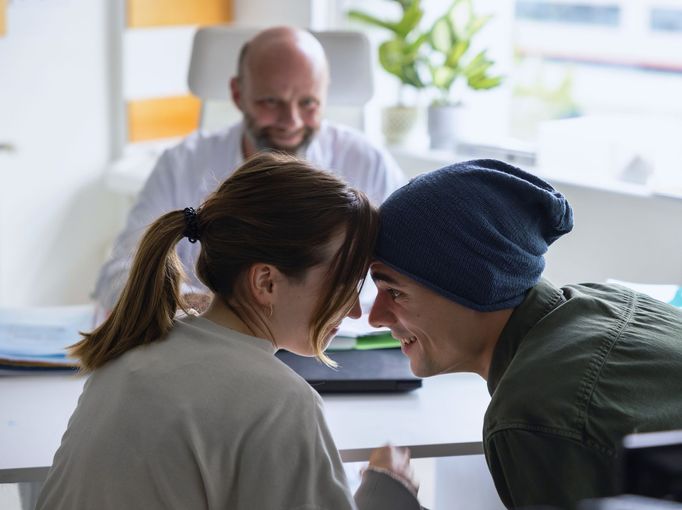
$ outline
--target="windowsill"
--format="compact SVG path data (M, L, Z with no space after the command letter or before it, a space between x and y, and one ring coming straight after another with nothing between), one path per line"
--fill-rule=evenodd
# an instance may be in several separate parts
M556 185L567 185L633 196L648 197L664 197L676 199L682 199L682 182L677 184L661 183L642 184L632 183L605 176L600 178L582 176L578 175L573 176L554 172L550 169L542 168L522 162L515 162L516 155L510 152L507 156L495 156L517 166ZM448 151L394 147L387 148L409 179L426 171L434 170L459 161L465 161L471 159L491 157L486 155L474 156L468 154L464 155Z
M525 170L551 182L556 185L567 185L639 197L664 197L682 200L682 183L672 184L657 182L646 184L637 184L606 177L598 178L554 172L550 169L542 168L527 163L528 158L523 158L513 151L506 154L500 154L495 157L517 165ZM110 165L107 179L109 188L113 191L130 196L135 196L142 188L152 170L157 159L165 148L176 143L177 139L129 145L124 156ZM460 161L471 159L491 157L487 155L458 154L454 152L412 148L390 147L388 149L408 178Z

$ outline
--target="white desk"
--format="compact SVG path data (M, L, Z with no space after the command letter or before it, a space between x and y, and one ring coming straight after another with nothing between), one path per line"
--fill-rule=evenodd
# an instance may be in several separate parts
M453 374L424 380L423 388L406 394L342 395L325 396L326 415L333 436L345 462L366 460L373 448L389 442L410 447L414 458L482 454L482 425L484 412L490 400L483 380L474 374ZM0 484L43 480L82 390L84 379L72 376L14 376L0 377Z

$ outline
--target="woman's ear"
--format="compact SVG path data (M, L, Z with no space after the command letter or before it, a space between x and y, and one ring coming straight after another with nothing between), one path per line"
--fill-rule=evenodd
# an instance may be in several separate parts
M247 288L255 300L258 305L266 307L270 306L273 302L276 283L279 279L280 273L274 266L262 263L256 263L251 266L247 272Z

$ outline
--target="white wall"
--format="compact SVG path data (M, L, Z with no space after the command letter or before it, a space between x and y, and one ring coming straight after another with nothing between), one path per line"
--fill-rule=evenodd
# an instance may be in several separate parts
M325 0L296 0L287 2L267 0L233 0L234 10L234 20L236 24L251 27L264 27L274 25L282 25L286 24L304 28L316 28L315 23L317 19L316 12L325 5Z
M670 198L659 196L638 196L573 185L554 183L555 187L565 195L573 207L575 224L572 232L559 239L549 248L545 275L556 284L576 283L588 281L603 281L609 278L646 283L669 283L682 284L682 198Z
M120 139L116 127L120 126L118 94L116 26L118 15L111 10L116 3L103 0L57 0L49 2L26 0L9 4L7 34L0 43L0 141L10 142L17 148L12 154L0 153L0 304L30 305L86 302L112 229L109 211L114 199L104 186L104 170Z

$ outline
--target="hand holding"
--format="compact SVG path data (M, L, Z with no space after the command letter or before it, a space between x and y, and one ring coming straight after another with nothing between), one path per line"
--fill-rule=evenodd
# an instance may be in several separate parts
M419 485L414 476L414 472L410 463L410 452L408 448L387 445L376 449L370 455L368 468L385 473L396 478L404 484L416 495Z

